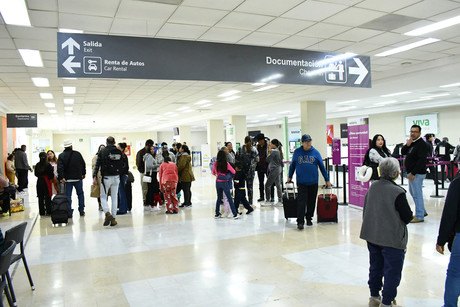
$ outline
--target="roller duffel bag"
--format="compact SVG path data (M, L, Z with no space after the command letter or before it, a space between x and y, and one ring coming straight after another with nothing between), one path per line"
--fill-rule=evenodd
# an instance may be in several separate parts
M70 213L70 204L68 198L64 194L65 188L65 184L59 184L59 194L55 195L51 202L51 216L52 224L67 224Z
M285 184L285 188L283 192L283 197L282 201L283 203L284 215L286 219L291 218L297 218L297 193L295 190L295 186L293 182L290 182Z
M325 193L326 188L323 188L323 193L318 196L317 209L317 223L326 222L333 222L338 223L338 213L337 215L338 208L338 204L337 195L332 193L332 187L329 194Z

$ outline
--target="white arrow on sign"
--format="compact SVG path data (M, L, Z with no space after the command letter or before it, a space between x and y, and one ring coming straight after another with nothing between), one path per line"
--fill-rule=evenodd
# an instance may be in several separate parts
M367 76L368 72L368 71L365 66L361 61L359 58L353 58L353 59L356 63L359 66L357 67L349 67L349 74L359 75L354 84L361 84L365 77Z
M75 70L74 72L73 68L79 68L81 67L81 63L77 62L72 62L72 60L76 57L74 56L68 56L70 57L66 59L62 65L66 68L69 73L74 74L75 74Z
M62 49L66 49L64 48L68 47L68 51L69 55L73 55L74 53L74 47L80 50L80 44L77 43L74 39L70 37L69 39L68 39L61 45Z

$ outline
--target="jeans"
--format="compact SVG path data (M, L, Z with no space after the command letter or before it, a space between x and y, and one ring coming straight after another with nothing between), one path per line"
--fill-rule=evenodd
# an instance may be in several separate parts
M217 181L216 182L217 199L216 204L216 215L220 215L220 206L222 201L223 195L224 192L226 196L230 205L231 210L233 214L233 215L237 215L237 213L230 191L230 186L228 181L221 182Z
M127 178L127 175L120 175L120 180L118 192L118 202L119 212L122 213L126 213L128 209L127 198L126 192L125 190Z
M101 204L104 212L105 213L109 212L108 203L108 196L107 194L110 189L110 196L111 194L112 204L111 213L114 218L116 217L118 204L118 189L120 182L120 175L115 175L113 176L103 176L102 180L100 196L101 200Z
M16 176L18 179L18 189L17 187L18 192L22 192L24 190L22 189L28 188L28 170L26 169L16 169Z
M448 267L445 285L444 302L444 307L454 307L458 306L458 300L460 293L460 233L456 233L456 235L453 242L451 255L450 260Z
M316 204L316 200L318 188L318 184L308 185L298 184L297 213L297 225L304 225L306 219L311 221L314 214Z
M80 212L84 212L85 205L84 200L83 183L82 179L74 182L66 182L65 187L65 192L67 199L68 197L70 208L70 214L74 213L73 212L72 205L72 198L71 200L73 187L75 187L76 192L78 197L78 205L79 203L78 209Z
M409 179L409 191L413 198L415 203L415 218L422 220L424 220L424 214L425 212L423 195L422 186L424 178L425 180L426 174L416 174L414 179L411 182Z
M378 297L383 285L382 298L382 304L390 305L397 295L397 288L400 283L405 255L405 251L401 249L397 249L389 247L380 246L367 242L369 253L370 264L369 271L369 280L368 282L371 296ZM381 282L383 277L385 283Z

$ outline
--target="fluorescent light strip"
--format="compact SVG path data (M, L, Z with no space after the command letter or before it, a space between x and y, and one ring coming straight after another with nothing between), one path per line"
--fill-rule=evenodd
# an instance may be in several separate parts
M53 95L50 93L40 93L40 97L43 99L53 99Z
M442 88L456 87L460 86L460 82L458 83L456 83L439 86Z
M214 104L210 103L208 104L206 104L199 107L201 108L205 108L213 105Z
M24 49L18 49L19 52L26 66L35 67L44 67L43 62L41 58L40 52L38 50Z
M68 86L64 86L63 89L63 93L66 94L75 94L76 92L76 87Z
M49 113L52 113L53 114L58 112L54 109L50 109L49 111L48 109Z
M344 101L336 103L336 105L342 105L355 102L359 102L361 100L347 100L349 101Z
M418 99L406 101L406 103L418 102L423 101L427 101L432 99L430 98L420 98L422 99Z
M49 81L47 78L35 77L33 78L31 78L35 86L40 87L48 87L50 86Z
M443 94L431 95L419 97L423 99L426 98L430 98L443 97L451 95L449 93L445 93Z
M231 96L240 92L239 90L231 90L229 91L228 91L222 94L218 95L218 97L227 97Z
M187 113L195 111L193 109L189 109L187 110L186 110L182 113Z
M185 107L178 108L177 111L183 111L191 108L188 106L183 106Z
M404 33L405 35L412 36L417 36L432 32L452 26L460 23L460 16L456 16L456 17L451 18L426 26L421 27L417 29Z
M399 102L396 100L389 100L391 101L387 101L375 103L375 105L380 106L388 105L389 104L393 104Z
M278 87L280 85L270 85L268 86L262 87L255 90L252 91L254 92L258 92L267 90Z
M74 104L74 99L72 98L65 98L64 100L64 104L70 105Z
M204 99L205 100L201 100L195 103L195 105L200 105L205 104L210 102L212 101L208 100Z
M228 97L221 100L223 102L235 100L241 97L239 96L230 96L232 97Z
M71 29L63 28L59 28L58 31L62 33L83 33L83 30Z
M403 95L412 93L408 91L403 91L405 92L400 92L389 94L379 96L382 97L391 97Z
M0 3L0 12L2 16L5 23L10 25L27 26L31 27L31 25L26 5L24 0L2 0Z
M45 103L45 105L44 103L45 107L50 108L55 108L55 103Z
M386 51L375 55L381 57L390 55L402 52L419 47L425 45L440 41L440 39L430 38L429 38L417 42L402 46L392 49Z

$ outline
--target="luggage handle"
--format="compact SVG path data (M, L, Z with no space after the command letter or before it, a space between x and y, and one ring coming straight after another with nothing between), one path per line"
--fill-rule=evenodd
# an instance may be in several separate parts
M330 189L329 198L327 198L328 202L332 197L333 193L332 194L333 186L329 187L329 188L325 185L322 186L323 198L326 199L326 195L325 191L329 189Z
M285 187L286 194L288 197L289 199L289 196L290 192L288 191L292 191L293 199L295 199L295 187L294 182L290 181L292 182L286 182L286 189ZM288 188L289 185L292 188Z

